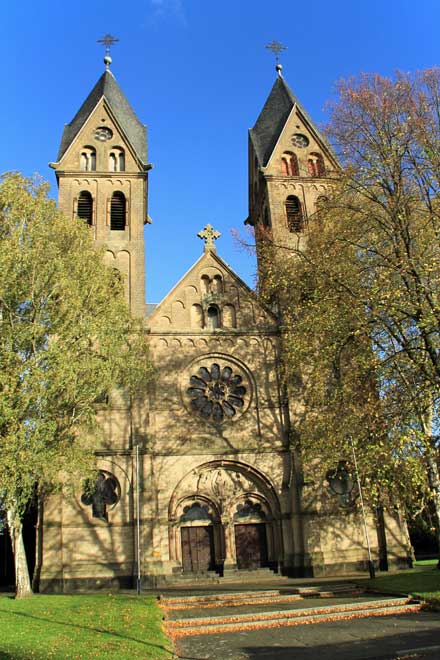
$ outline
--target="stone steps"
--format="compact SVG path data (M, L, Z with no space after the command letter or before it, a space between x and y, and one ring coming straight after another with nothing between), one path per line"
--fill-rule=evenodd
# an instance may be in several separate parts
M218 573L212 571L197 573L183 573L161 576L157 577L157 587L178 587L187 584L207 585L214 584L237 583L261 582L267 580L279 582L285 582L288 578L275 573L270 568L262 568L251 570L234 570L226 571L224 576L220 577Z
M364 592L353 583L335 583L330 586L318 586L289 587L285 589L260 590L226 593L222 593L191 596L178 596L172 597L160 595L159 599L162 607L171 610L198 608L227 607L238 607L248 605L264 605L272 603L287 603L308 598L357 597Z
M417 612L422 606L419 602L405 598L383 599L372 601L351 603L308 608L235 615L231 614L211 617L201 617L190 619L167 620L164 625L166 633L175 638L197 635L226 633L265 628L306 625L357 618L390 616ZM203 604L199 602L199 607L204 608ZM221 605L218 599L216 605Z

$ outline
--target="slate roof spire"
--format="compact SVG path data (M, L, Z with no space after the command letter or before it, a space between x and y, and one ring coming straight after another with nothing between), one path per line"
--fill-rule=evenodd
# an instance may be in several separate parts
M103 98L126 136L141 164L146 167L148 163L147 157L146 128L140 121L133 110L109 68L109 63L105 57L106 69L93 88L70 123L65 125L57 158L59 162L95 108L99 101Z
M331 153L331 148L326 139L320 132L309 115L297 99L281 74L282 67L278 62L276 66L277 77L263 108L253 128L248 132L261 168L265 167L268 162L283 129L294 107L298 109L320 142L324 143Z

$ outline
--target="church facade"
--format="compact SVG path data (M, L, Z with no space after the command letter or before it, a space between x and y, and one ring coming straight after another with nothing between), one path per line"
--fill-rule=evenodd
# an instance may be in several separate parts
M134 316L144 318L150 333L151 356L158 373L146 398L129 402L122 389L113 391L97 409L100 431L96 444L99 473L93 494L55 495L46 502L39 524L38 565L41 590L64 591L81 587L131 586L139 575L144 586L158 586L189 579L236 579L245 575L259 579L272 571L295 576L342 573L366 567L368 558L362 522L353 496L350 507L330 488L324 474L320 483L307 483L300 457L291 448L290 402L280 376L280 330L278 318L260 304L255 295L218 255L215 245L217 234L209 225L200 233L205 251L159 305L146 305L144 287L144 225L148 220L148 161L145 130L108 67L64 131L56 163L52 163L59 184L59 207L67 216L87 222L97 244L106 248L105 260L125 278L127 301ZM331 149L279 74L249 138L249 223L269 227L276 241L302 241L307 219L334 184L338 166ZM368 515L369 533L374 559L404 565L412 554L405 524L397 511L379 519L372 513Z

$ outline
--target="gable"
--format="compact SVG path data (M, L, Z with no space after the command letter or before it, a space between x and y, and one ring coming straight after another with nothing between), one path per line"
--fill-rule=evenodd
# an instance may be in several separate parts
M295 96L283 78L279 75L274 84L263 108L254 126L249 132L249 139L258 162L258 166L265 168L269 165L280 142L288 130L293 135L300 132L306 135L312 148L317 147L325 156L331 164L331 169L338 169L339 167L330 145L326 139L317 128L311 118Z
M81 154L84 149L94 150L96 154L96 172L109 171L109 155L114 150L123 149L125 163L124 172L138 172L143 168L132 146L119 123L118 123L105 99L101 98L68 147L57 165L57 169L72 171L81 170ZM101 132L111 137L107 139L100 139L96 136Z
M147 164L146 132L146 127L140 122L111 72L106 69L70 123L65 126L62 137L57 160L61 160L88 120L100 101L104 99L121 131L140 163Z
M296 104L292 110L279 136L265 169L266 174L277 176L281 175L281 161L283 154L295 154L299 167L298 176L308 176L308 162L309 158L319 154L323 160L326 174L339 170L339 165L335 156L327 142L317 130L314 125L309 123L308 119Z
M276 320L271 313L260 305L255 295L239 277L214 252L206 252L202 256L154 310L149 318L149 326L152 331L191 332L197 333L215 330L222 331L238 331L273 332L277 330ZM219 328L212 327L215 320L215 310L218 310Z

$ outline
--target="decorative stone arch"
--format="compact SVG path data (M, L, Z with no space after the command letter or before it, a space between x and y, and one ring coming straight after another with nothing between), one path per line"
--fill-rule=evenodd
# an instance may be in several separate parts
M246 520L239 521L241 525L261 523L266 525L268 557L270 564L277 564L283 555L281 528L281 511L278 496L269 478L253 466L239 461L220 459L201 464L186 474L176 486L170 500L168 509L169 527L169 543L170 559L178 562L182 562L181 541L181 513L185 503L203 501L212 511L212 522L214 529L215 561L216 565L223 565L224 569L236 567L235 524L239 524L234 517L240 504L248 501L260 506L264 516L257 520L250 517Z

